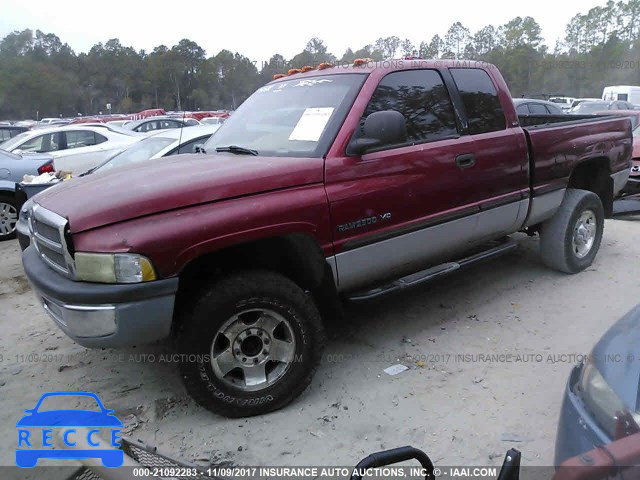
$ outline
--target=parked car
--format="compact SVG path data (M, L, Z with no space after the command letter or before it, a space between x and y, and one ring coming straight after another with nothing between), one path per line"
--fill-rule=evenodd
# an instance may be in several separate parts
M54 170L53 163L53 156L46 154L24 155L16 155L0 149L0 241L11 239L16 237L16 226L18 219L18 213L22 203L15 193L16 183L22 180L25 175L39 175L46 172L50 172Z
M0 144L0 148L15 153L49 153L53 156L56 170L64 170L76 173L85 171L99 164L112 155L144 137L144 136L131 131L105 125L88 126L84 125L54 127L32 130L18 135Z
M571 373L566 388L560 416L555 449L555 462L557 466L570 457L576 456L594 448L608 445L615 440L640 432L640 365L639 357L640 333L640 306L637 306L611 327L597 343L588 358L575 367Z
M601 99L599 98L575 98L572 102L569 110L573 109L581 103L587 101L601 101Z
M251 95L204 145L204 153L155 160L151 170L143 162L66 182L38 195L25 216L32 232L31 244L22 254L23 267L34 291L57 326L80 345L102 348L144 343L175 335L186 389L200 405L219 414L234 417L262 414L283 407L306 390L322 357L323 322L341 318L341 298L362 301L431 280L511 250L517 243L507 235L520 231L540 234L541 257L547 266L566 273L578 273L593 263L602 239L604 219L611 214L613 199L628 181L632 144L629 120L614 117L522 116L520 121L503 77L493 65L460 68L460 61L410 60L402 62L359 63L349 68L313 70L276 79ZM44 242L38 235L39 231L53 232Z
M5 125L0 125L0 142L6 141L16 136L21 133L28 131L30 128L25 126Z
M542 100L523 98L514 98L513 101L516 108L516 112L520 115L546 115L550 114L559 115L565 113L560 106L554 103Z
M621 116L626 117L630 119L631 123L632 130L635 130L640 123L640 110L604 110L595 112L594 113L598 115L610 115Z
M220 125L229 117L217 116L215 117L206 117L201 120L200 121L201 124L206 125Z
M553 97L549 97L549 101L559 106L565 113L570 109L572 104L575 99L575 98L571 97L567 97L555 96Z
M217 125L202 125L183 130L177 129L159 131L131 145L126 149L99 165L80 175L84 175L109 171L113 168L153 159L157 159L168 156L187 153L196 153L196 147L204 143L221 126ZM28 225L24 215L33 204L34 200L29 198L22 207L16 227L19 242L22 250L26 249L30 243ZM50 188L60 184L50 184Z
M620 85L614 86L607 86L603 89L602 100L620 100L629 102L633 104L640 104L640 86Z
M198 125L201 123L197 120L192 118L181 119L183 118L160 117L156 116L139 120L131 121L124 124L122 128L138 132L148 132L156 130L171 129L192 126Z
M628 102L622 101L605 101L600 100L596 101L584 101L569 110L569 114L593 114L599 111L608 110L633 110L634 106Z

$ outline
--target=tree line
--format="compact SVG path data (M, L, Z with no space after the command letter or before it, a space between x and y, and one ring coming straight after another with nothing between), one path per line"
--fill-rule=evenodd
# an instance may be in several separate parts
M575 15L567 25L564 39L551 48L544 44L540 25L531 17L517 17L503 25L487 25L474 33L460 22L452 24L443 37L437 34L417 45L397 36L381 38L356 50L348 49L339 57L329 51L321 38L311 38L300 53L288 59L277 53L261 66L242 54L224 49L211 57L196 43L185 38L172 47L161 45L148 52L123 45L117 38L95 45L86 53L77 54L55 34L27 29L10 33L0 41L0 119L12 119L106 113L106 104L111 104L113 113L125 113L151 108L183 110L235 109L257 88L288 69L328 62L348 63L357 58L384 60L410 56L425 58L469 59L490 62L499 67L514 96L538 96L561 95L599 97L605 85L624 84L640 85L640 0L617 1L609 0L606 4Z

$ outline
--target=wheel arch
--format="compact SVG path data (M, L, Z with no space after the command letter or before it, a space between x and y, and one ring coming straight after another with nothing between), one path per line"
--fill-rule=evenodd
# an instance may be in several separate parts
M595 157L583 161L574 167L569 178L567 188L581 189L590 191L598 195L603 205L606 218L611 218L613 211L613 181L611 177L610 164L609 159L605 157Z
M205 285L209 285L229 273L241 270L260 269L279 273L293 281L304 290L310 292L324 322L340 318L341 309L333 272L316 240L311 235L304 233L291 233L280 236L273 236L212 251L194 258L184 266L179 275L180 284L176 300L176 311L180 310L187 303L191 301L192 296L201 293ZM179 315L174 314L174 332L180 328Z

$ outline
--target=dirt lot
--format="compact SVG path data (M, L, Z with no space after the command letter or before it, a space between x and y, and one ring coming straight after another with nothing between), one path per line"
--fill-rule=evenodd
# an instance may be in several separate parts
M55 390L86 390L96 392L108 408L114 408L130 436L155 444L174 455L200 463L230 462L240 465L353 465L364 455L382 449L410 444L425 449L440 465L500 465L505 450L514 446L523 451L523 465L548 465L552 462L557 418L567 376L578 354L586 354L609 325L637 303L640 280L638 273L640 222L608 220L603 244L594 266L579 275L569 276L544 269L537 256L537 239L523 238L520 247L507 256L459 273L440 282L374 302L348 306L345 323L331 327L325 358L310 388L296 402L278 412L260 417L230 420L206 412L188 398L178 376L177 365L169 361L170 346L165 344L121 350L88 350L73 343L63 335L38 305L23 274L17 241L0 243L0 358L0 412L0 465L14 464L15 424L26 408L31 408L43 392ZM411 368L394 377L382 370L399 362ZM512 354L510 361L487 362L479 355Z

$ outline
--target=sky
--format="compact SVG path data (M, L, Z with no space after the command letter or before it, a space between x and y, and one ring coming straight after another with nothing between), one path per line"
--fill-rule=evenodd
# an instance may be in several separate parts
M308 40L316 36L323 39L329 50L339 58L349 46L355 50L380 38L395 35L402 39L408 38L416 45L436 34L443 36L454 22L459 21L473 33L488 24L499 26L518 16L532 16L541 26L545 43L552 49L557 39L563 39L566 25L576 13L585 13L592 7L606 4L605 0L540 0L522 3L484 0L455 0L448 2L406 0L399 2L372 0L365 2L326 0L273 0L269 1L223 0L156 1L134 0L111 0L94 2L89 0L2 0L2 14L0 18L0 39L15 30L31 29L56 34L77 53L88 51L94 44L118 37L123 45L149 51L161 44L171 47L184 38L196 41L210 57L225 49L240 53L260 65L277 52L289 59L303 50Z

